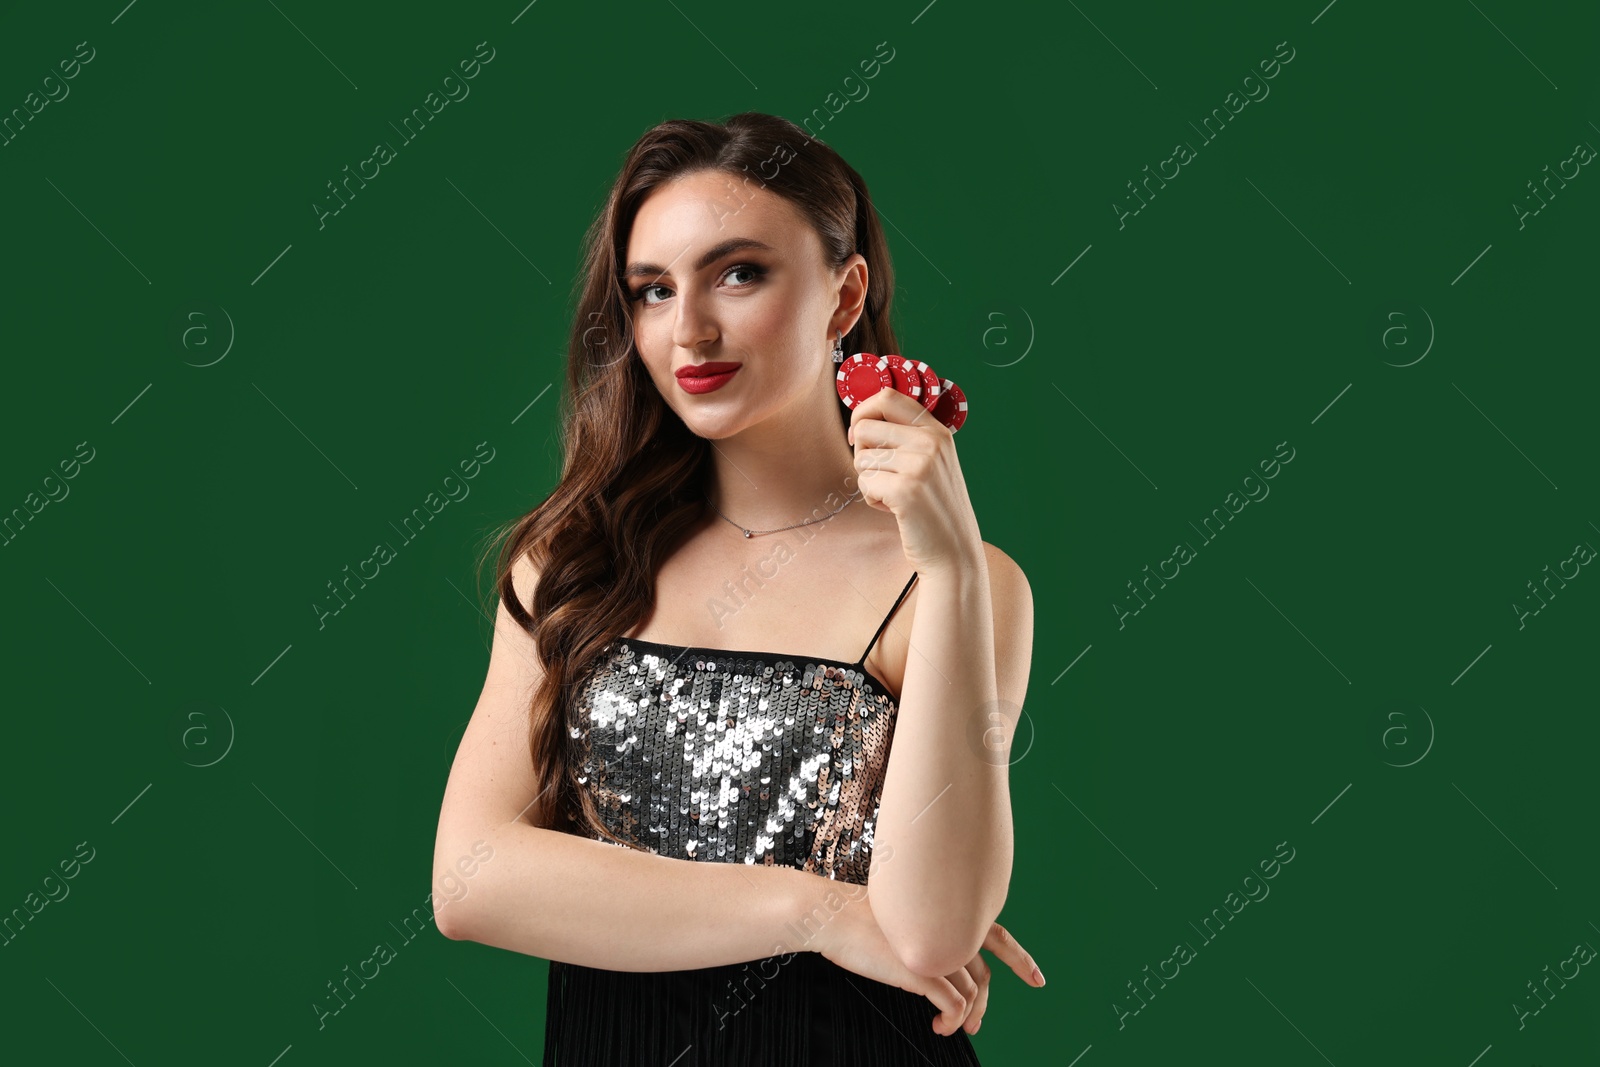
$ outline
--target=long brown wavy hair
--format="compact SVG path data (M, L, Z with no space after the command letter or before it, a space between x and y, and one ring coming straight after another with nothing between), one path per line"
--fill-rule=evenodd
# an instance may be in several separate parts
M606 828L588 790L581 786L565 720L566 702L585 682L608 641L631 630L653 608L656 572L678 540L706 514L710 448L666 404L637 355L623 270L631 226L643 201L659 186L692 171L724 172L739 189L763 188L794 203L818 233L830 268L837 269L858 251L868 263L868 290L863 314L844 340L844 352L898 352L890 318L894 276L884 235L864 179L834 151L785 118L745 111L719 124L675 118L650 128L629 150L602 209L587 231L583 269L577 283L560 412L564 457L560 481L539 505L492 536L500 544L495 585L509 613L534 639L545 675L531 701L529 750L539 800L531 817L537 825L631 845ZM541 570L530 614L513 589L512 566L525 555ZM840 404L842 433L850 412Z

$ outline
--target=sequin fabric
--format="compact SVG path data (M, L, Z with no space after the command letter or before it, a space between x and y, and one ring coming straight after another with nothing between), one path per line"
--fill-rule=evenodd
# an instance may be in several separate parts
M568 712L568 733L581 787L590 790L609 830L638 847L663 855L694 860L792 866L846 882L866 884L880 797L898 707L883 685L857 664L807 660L771 653L716 650L621 638L612 641Z

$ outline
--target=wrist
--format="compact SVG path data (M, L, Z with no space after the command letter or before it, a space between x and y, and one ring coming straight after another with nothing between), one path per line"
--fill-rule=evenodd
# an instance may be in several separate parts
M782 874L781 891L772 895L773 907L769 916L773 935L775 955L818 951L814 924L808 932L806 925L807 917L818 903L815 875L794 867L779 866L768 869Z
M866 886L842 882L796 868L790 868L793 874L789 891L783 895L783 913L780 918L777 940L781 952L808 952L826 954L837 935L838 918L851 901L865 900Z

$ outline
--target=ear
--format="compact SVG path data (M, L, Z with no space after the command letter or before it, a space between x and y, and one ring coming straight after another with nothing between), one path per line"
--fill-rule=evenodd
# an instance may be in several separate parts
M838 300L830 330L836 329L841 333L848 335L857 323L864 312L869 280L866 260L860 253L853 253L835 274L838 294Z

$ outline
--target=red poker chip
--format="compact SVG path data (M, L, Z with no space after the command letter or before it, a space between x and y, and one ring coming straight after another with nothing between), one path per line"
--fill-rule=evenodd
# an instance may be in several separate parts
M920 374L923 380L923 389L921 400L924 407L931 413L937 402L938 398L942 392L941 379L926 362L916 361L913 365Z
M968 412L968 405L964 392L951 379L943 379L941 383L941 394L932 410L933 416L953 432L959 430L966 420Z
M895 390L921 402L924 392L922 375L912 362L904 357L896 354L888 354L883 357L889 364Z
M888 360L869 353L857 353L842 361L836 376L836 388L841 399L847 407L852 409L882 389L895 387Z

